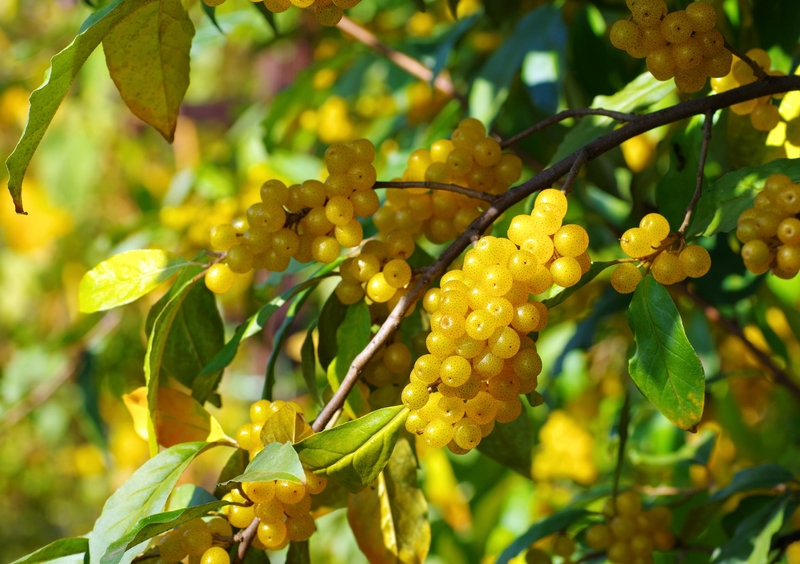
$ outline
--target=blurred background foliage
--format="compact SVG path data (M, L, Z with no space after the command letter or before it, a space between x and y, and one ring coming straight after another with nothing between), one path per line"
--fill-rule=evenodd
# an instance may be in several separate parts
M105 314L82 315L77 312L77 285L84 272L110 255L130 248L159 247L191 257L206 246L209 227L232 219L258 198L258 187L269 177L296 182L322 174L321 155L328 143L364 136L379 148L379 178L388 180L401 171L410 152L448 134L466 111L493 122L495 132L507 137L561 108L589 106L597 96L612 96L642 71L642 65L606 43L607 26L626 11L623 0L495 1L460 0L456 21L443 0L427 1L424 13L411 0L365 0L348 13L384 42L444 73L453 84L456 98L403 71L374 50L291 10L274 18L277 32L246 0L229 0L209 19L197 1L186 1L197 29L192 49L191 82L173 146L132 117L117 96L99 49L83 68L32 162L24 189L29 216L15 216L10 199L0 206L0 512L8 517L0 529L0 557L8 561L56 538L87 533L109 494L147 458L146 443L137 436L120 396L142 385L146 313L159 294ZM431 503L433 538L430 562L451 564L490 561L531 524L591 490L594 496L609 492L618 441L616 425L626 389L636 394L626 375L630 334L623 314L627 300L594 283L553 311L549 329L538 342L545 368L540 384L547 405L527 413L532 424L515 439L530 441L532 481L476 452L458 458L440 451L420 452L423 485ZM737 469L765 461L779 462L800 473L796 402L763 378L761 361L685 302L687 332L703 358L710 385L706 416L697 435L680 432L645 402L634 403L624 482L645 485L650 493L667 495L728 482ZM28 94L43 81L51 55L67 45L92 9L84 3L0 1L0 154L9 155L25 124ZM616 230L653 204L658 182L676 157L669 142L697 139L699 127L681 133L669 128L648 134L590 164L580 180L587 186L571 207L572 219L587 225L597 250L614 246ZM748 340L777 353L782 366L798 367L797 283L763 285L749 278L722 236L712 243L716 271L739 280L740 293L723 308L742 324ZM786 28L792 17L769 9L768 2L726 2L727 36L740 47L764 46L780 69L791 72L798 62L797 34ZM280 316L276 316L260 337L247 341L219 390L225 407L214 414L230 434L247 418L245 406L260 396L264 366ZM766 135L742 129L731 117L728 139L714 139L709 166L711 176L780 155L781 148L765 149ZM281 277L262 277L221 299L228 328L309 273L299 269ZM320 520L318 538L311 542L313 562L359 562L361 558L341 510ZM304 312L281 360L277 395L290 399L304 392L297 364L305 327L332 288L325 285ZM571 124L552 127L520 143L527 166L526 177L551 161ZM184 479L212 489L222 461L201 458ZM522 73L502 74L493 56L499 52L521 58ZM787 10L797 12L793 2L778 2ZM715 295L719 279L704 294Z

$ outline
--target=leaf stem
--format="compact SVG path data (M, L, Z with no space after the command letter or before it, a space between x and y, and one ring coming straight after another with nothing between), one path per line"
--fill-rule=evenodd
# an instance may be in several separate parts
M688 226L695 206L701 195L703 186L705 165L707 158L709 145L710 143L714 112L710 111L705 114L703 126L703 134L697 171L695 191L686 209L683 221L678 230L682 236Z
M624 113L611 110L591 108L582 108L580 109L567 109L539 122L517 134L502 141L501 146L505 148L535 133L559 122L568 119L576 117L583 117L592 115L608 117L621 121L629 122L641 116L638 114Z
M388 188L407 189L405 188L425 188L433 190L440 190L454 192L472 198L490 202L495 200L497 196L488 193L470 189L457 185L453 184L425 181L378 181L373 185L373 189Z

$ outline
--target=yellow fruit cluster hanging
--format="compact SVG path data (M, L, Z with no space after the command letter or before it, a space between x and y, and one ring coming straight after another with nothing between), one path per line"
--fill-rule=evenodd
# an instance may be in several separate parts
M752 207L744 211L738 219L736 236L743 243L741 254L747 269L756 274L761 274L769 271L781 278L794 278L800 269L800 184L793 182L788 176L781 174L773 174L766 179L763 190L756 196Z
M688 277L696 278L705 275L710 268L711 262L710 255L704 247L694 244L686 244L681 235L671 234L668 221L661 214L651 213L643 217L638 227L631 228L624 232L620 240L621 249L629 257L637 260L624 262L616 266L611 276L611 286L621 294L633 293L643 277L642 270L649 271L658 282L665 285L675 284L684 280Z
M637 58L645 58L647 68L656 79L664 81L674 79L677 88L683 92L696 92L702 89L708 77L721 77L726 75L731 68L732 54L725 46L724 38L716 28L716 11L710 3L698 1L689 4L686 9L668 12L665 0L625 0L633 20L621 20L614 23L610 31L610 42L616 47Z

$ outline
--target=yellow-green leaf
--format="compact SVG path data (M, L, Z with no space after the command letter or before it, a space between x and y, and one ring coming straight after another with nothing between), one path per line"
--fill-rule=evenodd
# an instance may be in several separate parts
M135 10L113 27L103 40L107 66L121 96L131 111L138 117L156 129L168 142L173 140L179 109L189 83L189 57L194 28L180 0L161 0L156 2L143 2L139 9Z
M360 418L310 436L294 446L297 451L303 464L311 470L331 477L352 491L357 491L377 478L389 459L400 431L403 429L408 410L403 406L395 406L376 410Z
M430 546L431 536L427 505L424 495L417 485L417 461L407 438L403 437L398 440L391 457L376 481L360 492L349 496L348 505L348 520L361 550L370 562L394 562L406 564L415 564L424 562Z
M127 251L113 256L97 265L84 275L79 284L79 310L85 313L107 310L133 301L155 289L158 285L167 280L189 263L181 257L166 251L153 249Z
M114 0L87 18L73 41L64 49L52 58L48 75L44 83L31 94L29 115L24 131L13 152L5 162L9 175L8 186L17 213L25 213L22 202L22 181L33 154L41 141L59 106L84 63L114 25L138 7L155 0Z

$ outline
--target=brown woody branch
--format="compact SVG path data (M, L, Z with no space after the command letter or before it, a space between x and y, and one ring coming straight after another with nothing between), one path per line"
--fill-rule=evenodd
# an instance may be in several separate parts
M490 207L467 228L418 279L406 295L401 298L371 341L353 361L349 370L335 394L322 410L312 426L315 431L321 431L336 411L342 407L347 396L355 385L368 360L372 358L380 346L388 341L413 303L420 299L433 280L444 273L449 265L507 209L531 194L551 186L571 170L579 159L590 161L615 148L625 141L647 131L697 115L708 114L735 104L764 96L800 89L800 75L786 76L769 76L765 79L715 95L689 100L652 113L638 116L619 128L600 137L495 199Z

